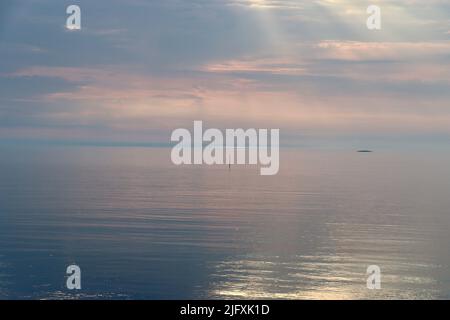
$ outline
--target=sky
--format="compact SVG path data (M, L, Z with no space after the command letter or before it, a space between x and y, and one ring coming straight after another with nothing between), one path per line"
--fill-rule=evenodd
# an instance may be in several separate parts
M282 143L288 145L337 145L341 143L369 145L375 141L405 143L448 144L450 138L450 0L369 0L166 0L162 1L126 0L67 1L59 0L1 0L0 5L0 141L38 143L42 142L102 144L162 144L170 142L170 133L177 128L192 128L194 120L203 120L205 127L226 128L279 128ZM68 30L65 26L67 16L66 9L71 3L81 7L81 30ZM368 30L366 8L373 3L381 8L382 30Z

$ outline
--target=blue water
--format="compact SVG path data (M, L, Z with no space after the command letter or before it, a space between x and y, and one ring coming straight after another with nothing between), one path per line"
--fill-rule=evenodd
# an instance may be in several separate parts
M256 166L187 166L176 167L170 163L170 149L144 148L50 147L4 147L0 148L0 299L49 299L72 298L97 299L177 299L223 298L328 299L450 299L450 196L450 155L443 152L405 152L382 150L369 154L361 154L351 150L332 151L282 150L280 173L275 176L260 176ZM78 264L82 271L82 289L74 292L66 288L66 266ZM367 290L366 285L366 269L368 265L379 265L382 273L382 290Z

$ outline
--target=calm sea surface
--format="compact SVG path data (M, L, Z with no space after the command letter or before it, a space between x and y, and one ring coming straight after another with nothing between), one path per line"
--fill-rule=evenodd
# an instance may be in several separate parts
M173 166L170 161L170 149L143 148L47 147L4 147L0 148L0 298L53 299L66 298L103 299L201 299L206 298L353 299L437 299L450 298L450 153L381 151L368 154L357 153L352 150L331 152L317 151L282 150L280 173L275 176L260 176L256 166L191 166ZM66 266L78 264L82 271L82 290L75 292L66 289ZM382 273L382 290L366 289L366 267L378 264Z

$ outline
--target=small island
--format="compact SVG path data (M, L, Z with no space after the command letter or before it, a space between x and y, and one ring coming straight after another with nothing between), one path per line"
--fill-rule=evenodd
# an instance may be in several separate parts
M374 151L370 150L359 150L356 152L361 153L370 153Z

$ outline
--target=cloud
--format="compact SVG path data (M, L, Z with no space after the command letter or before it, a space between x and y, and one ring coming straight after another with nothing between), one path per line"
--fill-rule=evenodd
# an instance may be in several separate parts
M38 2L18 1L7 7L9 15L3 23L0 35L0 59L7 62L0 65L0 127L5 134L27 136L50 135L78 139L101 138L114 140L123 135L130 139L165 138L168 131L196 119L204 119L210 126L278 127L296 134L306 133L320 135L376 133L392 136L399 133L450 132L449 117L450 47L448 39L450 4L446 1L378 1L383 10L383 28L381 32L371 32L365 27L366 5L359 1L238 0L178 0L156 1L130 0L125 7L122 1L80 1L82 12L82 31L69 33L64 29L65 3L43 0Z
M445 41L437 42L372 42L350 41L344 41L326 40L316 44L319 49L318 53L320 58L351 60L384 60L382 59L390 60L394 59L399 60L409 59L413 58L420 59L446 55L450 54L450 43Z
M298 75L305 74L305 69L303 65L298 63L298 61L294 60L275 58L246 58L248 59L234 60L230 60L222 62L209 64L203 69L207 72L228 73L265 73L285 75Z

